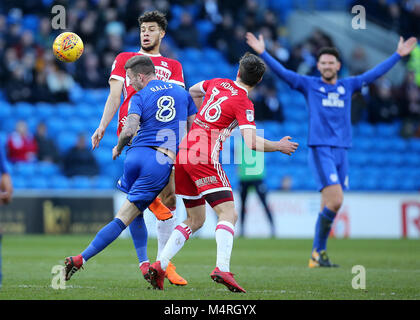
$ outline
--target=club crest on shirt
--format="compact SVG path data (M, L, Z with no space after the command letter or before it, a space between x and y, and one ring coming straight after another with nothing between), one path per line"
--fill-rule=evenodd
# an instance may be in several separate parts
M252 110L247 109L246 112L246 117L249 122L253 122L254 120L254 111Z
M337 92L342 95L346 94L345 93L345 88L343 86L339 86L337 89Z

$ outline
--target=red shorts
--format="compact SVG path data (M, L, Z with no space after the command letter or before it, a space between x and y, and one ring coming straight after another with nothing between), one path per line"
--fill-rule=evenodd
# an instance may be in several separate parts
M179 157L174 165L175 169L175 193L181 197L187 199L198 199L207 194L220 191L232 191L230 183L220 163L212 163L209 159L209 163L203 164L204 163L193 164L189 163L183 164L179 164Z

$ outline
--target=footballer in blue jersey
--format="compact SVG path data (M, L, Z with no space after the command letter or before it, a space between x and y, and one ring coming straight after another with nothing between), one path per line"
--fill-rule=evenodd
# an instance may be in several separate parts
M149 57L140 55L129 59L125 66L131 84L138 92L131 98L127 119L118 140L118 144L112 149L112 156L114 160L122 153L123 148L131 142L124 163L124 172L118 183L118 188L127 194L127 199L118 212L114 220L101 229L86 249L79 255L65 258L65 279L69 280L74 273L81 268L86 261L100 252L116 239L127 226L151 204L168 182L181 138L183 137L185 128L190 128L197 109L189 93L179 86L157 80L153 62Z
M151 80L147 85L133 96L129 104L128 116L134 125L139 124L140 128L127 151L123 175L117 184L120 190L128 194L128 200L136 204L140 211L144 211L168 182L173 162L169 154L176 155L180 141L184 134L188 116L194 115L197 111L196 107L189 93L184 89L177 85L158 80ZM164 152L156 151L157 147ZM142 174L143 170L148 174ZM148 167L143 169L143 165Z
M247 44L254 49L274 72L292 88L303 93L307 102L309 117L308 143L309 149L309 163L315 175L321 195L321 209L316 223L314 240L311 257L309 261L309 267L333 267L337 265L330 262L326 251L328 237L333 221L343 202L343 190L349 189L347 151L352 144L351 109L351 98L353 93L386 73L404 56L408 55L417 46L417 40L414 36L405 41L401 36L396 52L387 59L372 69L360 75L342 79L338 79L338 72L341 66L337 48L323 47L318 54L316 65L322 77L316 77L300 75L285 68L265 50L264 38L261 34L258 39L252 33L246 33Z

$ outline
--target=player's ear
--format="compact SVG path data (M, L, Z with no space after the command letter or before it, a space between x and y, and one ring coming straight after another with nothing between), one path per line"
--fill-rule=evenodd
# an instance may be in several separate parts
M337 63L337 70L338 72L341 68L341 63L339 60Z
M164 37L166 33L163 29L160 29L160 39L161 41Z

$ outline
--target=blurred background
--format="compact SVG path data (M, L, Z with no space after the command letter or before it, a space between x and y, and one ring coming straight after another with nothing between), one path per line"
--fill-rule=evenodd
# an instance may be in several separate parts
M0 4L0 146L5 149L15 190L15 199L12 205L0 208L3 230L7 232L94 232L109 218L86 204L79 210L86 210L76 224L73 199L112 199L111 204L118 208L121 198L115 191L115 184L122 172L123 158L112 162L111 151L116 142L117 116L113 119L98 150L91 152L90 137L98 125L108 93L108 79L114 58L121 51L139 51L139 29L137 18L144 11L157 9L167 14L169 26L161 47L161 55L179 60L182 64L187 88L202 80L217 77L235 78L239 58L249 49L244 38L247 31L265 35L267 48L284 66L301 74L317 75L315 54L321 46L336 46L343 57L340 78L362 73L385 59L396 50L399 37L420 36L420 1L374 0L357 1L347 0L228 0L76 0L72 1L30 0L20 1L2 0ZM337 236L398 237L420 237L420 45L381 79L354 95L352 107L353 147L349 153L351 190L346 194L341 216L334 230ZM256 111L257 128L264 129L265 138L274 139L289 135L300 144L299 150L291 158L278 153L266 154L264 176L269 206L273 211L277 236L311 236L319 204L315 181L307 162L307 146L308 114L304 97L268 71L263 81L251 95ZM86 48L78 62L65 64L54 58L51 47L55 36L64 31L76 32L82 39ZM256 196L252 193L247 202L247 211L253 212L244 228L248 236L268 236L270 228ZM66 9L66 30L53 30L51 7L61 3ZM363 5L366 10L366 29L352 29L352 6ZM223 166L235 191L239 191L240 181L238 165L232 164ZM372 220L363 222L372 226L366 231L357 216L371 213ZM374 229L375 223L386 220L390 227ZM38 210L42 221L27 216ZM252 222L261 223L261 228L255 231L251 228Z

